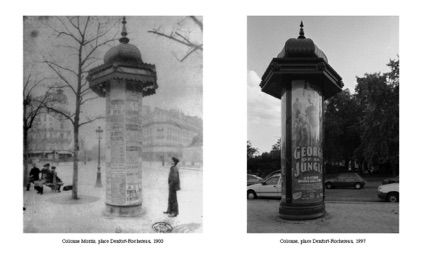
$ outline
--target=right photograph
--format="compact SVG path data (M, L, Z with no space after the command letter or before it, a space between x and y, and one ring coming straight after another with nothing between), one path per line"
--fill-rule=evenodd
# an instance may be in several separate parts
M247 233L399 233L399 58L399 16L249 16L247 22Z

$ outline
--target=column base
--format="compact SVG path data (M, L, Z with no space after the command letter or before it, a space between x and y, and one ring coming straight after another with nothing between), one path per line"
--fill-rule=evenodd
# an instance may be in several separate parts
M145 214L145 210L142 207L142 203L141 205L129 206L118 206L106 204L106 209L105 207L104 215L112 217L136 217L141 216Z
M325 203L323 202L319 204L303 205L298 205L292 204L280 203L279 212L279 217L286 220L308 220L317 218L321 217L325 215Z

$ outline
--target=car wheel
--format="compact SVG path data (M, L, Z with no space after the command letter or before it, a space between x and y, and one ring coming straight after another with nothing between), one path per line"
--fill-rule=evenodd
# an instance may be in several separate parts
M247 199L256 199L257 197L256 193L254 192L256 191L250 190L247 192Z
M331 189L333 187L332 183L329 182L325 184L325 186L327 189Z
M399 194L395 193L389 193L386 198L386 201L391 202L399 202Z
M359 183L357 183L354 185L355 189L361 189L362 187L363 186Z

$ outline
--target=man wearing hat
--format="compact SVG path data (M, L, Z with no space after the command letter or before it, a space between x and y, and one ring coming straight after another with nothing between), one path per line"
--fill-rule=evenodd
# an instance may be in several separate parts
M173 162L173 166L171 166L168 181L169 189L168 208L166 212L163 213L168 214L169 214L169 217L175 217L179 214L177 197L177 193L180 189L180 185L179 172L177 165L179 161L177 158L174 157L172 158Z
M41 180L34 182L35 186L35 188L38 192L37 193L42 195L43 193L43 189L44 183L48 182L51 174L49 167L50 169L50 165L48 162L47 165L46 163L41 171Z

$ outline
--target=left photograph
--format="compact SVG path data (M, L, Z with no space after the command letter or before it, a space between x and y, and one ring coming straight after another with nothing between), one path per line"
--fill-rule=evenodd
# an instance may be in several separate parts
M201 233L203 229L203 29L203 18L198 16L164 17L84 17L24 16L23 24L23 233Z

